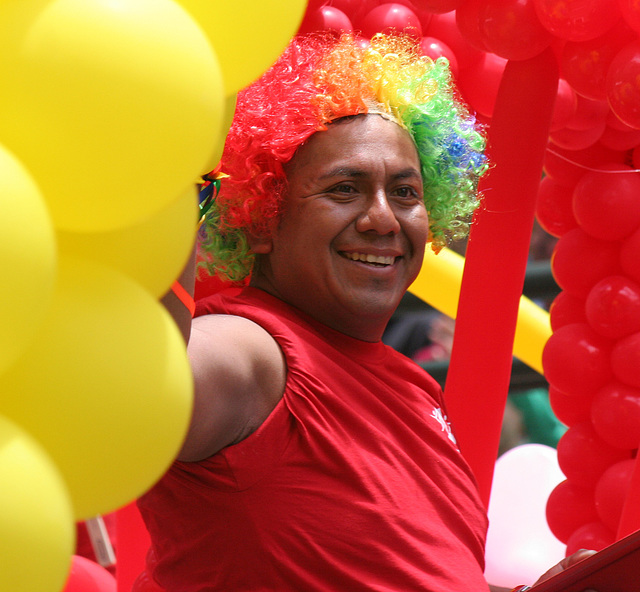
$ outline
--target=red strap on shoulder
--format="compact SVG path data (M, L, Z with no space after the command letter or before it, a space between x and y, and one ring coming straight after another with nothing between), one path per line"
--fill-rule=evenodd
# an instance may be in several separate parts
M189 311L193 318L195 311L195 302L193 298L177 280L172 284L171 289L176 296L185 306Z

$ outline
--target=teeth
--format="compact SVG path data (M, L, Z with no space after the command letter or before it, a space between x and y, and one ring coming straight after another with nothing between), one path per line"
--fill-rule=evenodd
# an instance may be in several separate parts
M370 254L352 253L345 253L345 256L350 259L356 261L361 261L369 263L373 263L385 265L391 265L394 263L395 257L389 256L379 256Z

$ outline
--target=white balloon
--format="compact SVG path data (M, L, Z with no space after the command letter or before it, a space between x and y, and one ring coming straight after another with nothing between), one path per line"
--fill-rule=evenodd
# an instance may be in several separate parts
M557 454L554 448L540 444L524 444L508 451L498 458L495 468L488 513L490 522L487 539L485 576L490 584L509 588L524 584L531 585L547 570L564 558L566 546L552 534L547 524L545 512L547 500L552 490L565 478L557 463Z

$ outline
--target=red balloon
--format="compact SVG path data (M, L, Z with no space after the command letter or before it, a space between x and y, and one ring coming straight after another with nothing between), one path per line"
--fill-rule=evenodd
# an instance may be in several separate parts
M458 8L455 12L456 23L458 28L468 43L475 48L482 51L488 51L484 43L480 28L480 22L479 13L484 4L484 0L465 0Z
M607 125L599 140L602 145L615 150L628 150L640 145L640 130L636 130L627 126L627 130L622 130L616 127Z
M640 332L624 338L620 340L615 344L611 353L611 365L614 376L622 382L633 387L640 388Z
M550 128L551 132L561 129L567 125L576 114L577 106L577 100L576 93L565 79L561 78L559 80L557 96Z
M573 197L573 212L580 227L587 233L596 238L608 240L618 240L628 236L637 229L640 224L640 176L627 166L618 164L602 165L602 172L596 171L586 172L575 187Z
M578 487L566 480L558 484L549 495L546 507L546 517L549 528L556 538L562 542L566 543L573 532L584 524L598 520L597 512L595 508L593 491L591 489Z
M599 437L588 420L571 426L560 439L557 446L558 462L560 468L570 482L579 487L594 487L601 476L608 467L615 463L630 458L629 452L612 447Z
M456 57L452 50L444 43L434 37L423 37L421 44L421 49L423 54L435 60L440 57L445 57L449 62L450 69L454 78L457 78L459 70Z
M116 580L112 574L100 565L86 558L77 555L72 557L71 569L66 583L63 592L116 592L117 587Z
M605 471L596 485L594 496L596 510L600 520L610 529L614 532L617 531L627 494L631 483L631 479L635 463L635 459L627 459L614 464Z
M621 16L617 5L609 0L583 0L579 2L562 0L534 0L536 12L543 26L557 37L573 41L584 41L595 38L605 33L614 26Z
M576 530L568 539L567 544L566 555L568 556L582 549L587 549L599 551L613 543L615 540L615 533L599 521L586 524Z
M550 336L543 350L542 360L544 372L549 383L566 393L585 394L592 393L606 384L611 377L611 369L609 361L609 356L611 348L610 343L595 333L587 324L575 324L562 326Z
M559 237L572 229L577 227L577 223L573 214L572 203L573 189L559 183L553 178L549 176L545 176L540 182L536 204L536 218L543 229L549 234L555 237Z
M463 96L473 109L485 117L491 119L494 109L498 91L507 60L492 53L485 53L481 61L473 68L469 68L461 71L459 77L459 87Z
M573 295L585 299L592 287L601 279L619 272L619 263L620 243L616 242L600 240L589 235L580 228L575 228L562 235L558 240L551 258L551 266L553 275L560 288Z
M627 450L636 450L640 444L640 389L636 388L615 381L608 384L597 392L593 399L591 413L591 420L597 434L605 441L612 446Z
M568 126L556 131L550 133L550 141L556 146L568 150L576 151L588 148L597 142L604 131L605 125L604 121L599 124L597 124L590 128L582 129L573 129Z
M464 37L458 27L456 21L456 13L451 12L442 14L434 14L426 31L426 35L439 39L449 47L454 53L460 70L475 66L482 58L484 52L473 47Z
M631 488L634 487L633 476L636 463L636 459L629 459L612 465L603 475L596 486L595 497L596 509L603 523L618 533L620 539L620 521L623 516L625 504L629 503Z
M619 51L613 59L608 70L606 82L607 97L611 108L621 121L633 128L640 129L640 40L629 44Z
M165 592L163 588L156 584L152 577L147 571L142 571L133 583L131 590L131 592Z
M553 332L566 325L577 323L587 323L585 308L586 300L563 291L561 291L554 299L550 308L550 321L551 327Z
M588 168L595 168L605 162L624 162L625 153L616 152L597 143L581 151L572 151L563 149L557 146L550 146L547 150L544 161L544 170L547 175L563 185L574 187Z
M590 418L592 397L591 395L579 396L564 393L552 385L549 388L549 401L553 412L557 419L567 426L571 426L581 422L586 421Z
M608 103L603 100L592 100L576 94L576 110L574 115L567 123L567 127L574 130L588 130L597 127L606 126L608 114L611 112Z
M636 1L637 0L618 0L618 5L625 21L636 33L640 33L640 10Z
M401 31L418 38L423 37L422 27L421 23L417 15L408 7L403 4L397 3L385 3L374 8L366 14L359 25L363 35L370 38L378 32Z
M563 74L567 81L579 95L594 100L605 101L607 97L606 92L606 78L609 67L614 57L623 46L632 41L634 37L633 32L621 20L619 24L603 35L589 41L577 42L570 41L565 44L561 54L560 62Z
M631 334L640 331L640 285L625 276L613 275L600 281L591 290L586 300L585 312L589 325L598 333L606 338L617 339Z
M483 44L487 49L506 59L521 60L532 58L537 55L551 44L552 36L540 23L536 15L532 0L486 0L480 8L478 16L479 22L479 32Z
M307 12L300 26L299 34L303 34L315 31L327 30L338 33L352 31L353 27L349 17L343 12L333 6L324 6L314 11Z
M621 266L626 275L638 282L640 282L640 227L634 233L623 241L620 253L620 258Z
M428 11L432 13L437 14L447 13L456 10L465 0L420 0L421 5Z

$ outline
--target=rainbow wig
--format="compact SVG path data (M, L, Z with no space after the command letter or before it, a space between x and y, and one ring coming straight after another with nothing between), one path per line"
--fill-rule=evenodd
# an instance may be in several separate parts
M313 134L325 129L333 120L358 114L379 113L395 121L409 132L417 146L423 179L425 202L430 222L430 240L436 253L450 239L466 237L470 216L478 204L477 182L487 165L483 154L485 143L473 117L459 101L452 86L447 60L443 58L434 61L421 54L419 47L410 37L378 34L367 43L351 35L314 34L293 40L280 58L260 79L238 94L234 120L227 138L221 162L221 170L228 175L206 217L200 244L201 259L211 273L236 281L245 278L251 271L253 256L248 246L247 235L267 236L278 219L287 186L283 165L291 160L299 146Z

